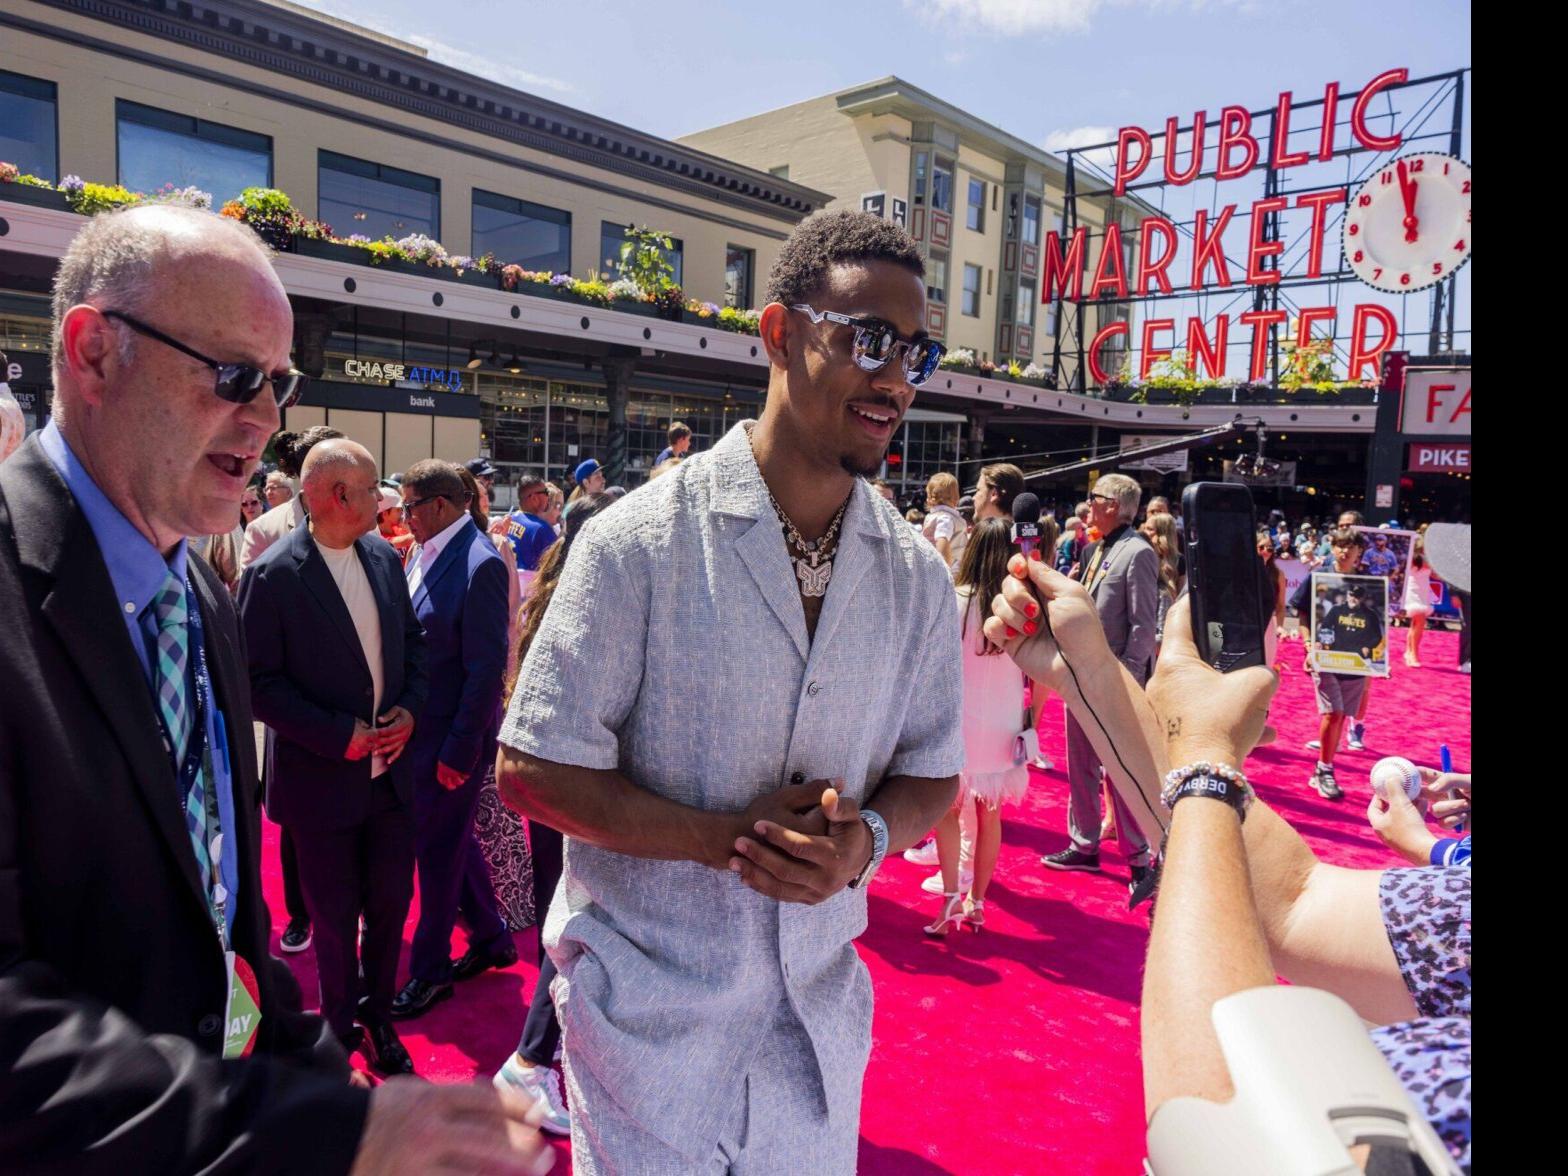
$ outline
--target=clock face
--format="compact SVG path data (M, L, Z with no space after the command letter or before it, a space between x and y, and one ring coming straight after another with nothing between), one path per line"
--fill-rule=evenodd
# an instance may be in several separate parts
M1342 235L1344 255L1349 267L1367 284L1384 292L1405 293L1422 289L1449 277L1469 259L1471 248L1471 171L1466 163L1455 157L1438 153L1420 153L1392 161L1371 177L1351 198L1344 219Z

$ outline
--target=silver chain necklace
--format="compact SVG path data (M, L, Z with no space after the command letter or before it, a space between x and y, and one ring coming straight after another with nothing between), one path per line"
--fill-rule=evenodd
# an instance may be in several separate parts
M807 542L764 482L764 490L782 526L788 551L799 581L801 595L809 597L821 597L825 595L831 577L833 560L836 555L836 541L841 524L853 495L853 489L836 513L824 534L817 540Z

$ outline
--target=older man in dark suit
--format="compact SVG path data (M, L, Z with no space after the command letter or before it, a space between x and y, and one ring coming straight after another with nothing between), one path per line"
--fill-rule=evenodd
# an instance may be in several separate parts
M474 814L485 773L495 755L495 738L501 724L501 685L506 672L508 588L506 567L489 539L468 515L468 492L455 464L432 460L414 463L402 477L403 514L419 546L409 553L406 571L415 614L425 631L430 690L423 719L408 749L414 772L414 852L419 864L419 921L408 963L409 979L391 1006L393 1017L416 1017L452 994L452 982L517 962L517 948L496 906L495 889L474 833ZM460 915L468 931L468 950L460 960L451 960L452 929Z
M1111 650L1141 686L1152 673L1159 594L1157 553L1133 524L1141 496L1140 484L1126 475L1110 474L1098 479L1089 498L1091 522L1104 538L1084 552L1083 582L1089 589ZM1040 859L1047 867L1060 870L1098 871L1100 834L1102 818L1101 763L1078 720L1068 712L1066 726L1070 792L1068 820L1072 845ZM1111 788L1117 834L1130 866L1129 892L1132 906L1152 895L1154 880L1148 842L1118 790Z
M238 600L247 640L255 712L275 733L271 813L295 838L303 893L312 916L323 1014L346 1049L365 1045L376 1068L385 1073L411 1073L414 1064L390 1024L398 956L413 885L412 776L402 755L425 699L424 636L411 608L399 557L374 531L380 492L374 459L361 445L345 439L320 442L303 461L301 491L309 518L247 570Z
M248 682L235 612L216 576L186 555L185 536L216 533L233 524L241 494L299 381L289 370L292 310L261 241L240 224L197 211L153 204L91 218L60 260L53 301L55 420L0 469L0 825L0 1167L9 1172L348 1171L429 1171L458 1154L468 1170L519 1170L533 1145L520 1108L475 1088L437 1088L405 1079L369 1092L352 1084L344 1055L320 1019L304 1015L289 970L269 957Z

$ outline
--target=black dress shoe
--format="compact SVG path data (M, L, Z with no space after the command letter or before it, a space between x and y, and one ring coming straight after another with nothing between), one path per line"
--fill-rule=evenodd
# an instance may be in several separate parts
M1160 868L1162 863L1157 860L1147 866L1130 866L1129 899L1129 910L1135 909L1140 905L1154 896L1160 879Z
M384 1075L414 1074L415 1070L410 1056L389 1022L365 1025L367 1050L372 1067Z
M364 1030L360 1026L356 1025L345 1034L336 1035L346 1054L351 1055L363 1047L365 1036Z
M409 980L393 1001L391 1008L392 1019L409 1019L422 1015L438 1002L453 996L452 984L448 982L433 984L415 978Z
M471 946L454 964L453 975L454 982L472 978L489 969L503 969L517 963L518 956L515 946L508 937L505 946L498 952L485 951L475 946Z

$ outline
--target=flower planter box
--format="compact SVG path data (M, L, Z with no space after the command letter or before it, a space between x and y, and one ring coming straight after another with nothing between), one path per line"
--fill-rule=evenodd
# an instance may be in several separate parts
M294 252L300 255L335 261L362 265L369 264L370 254L367 250L356 245L345 244L313 238L294 237Z
M431 266L421 262L413 262L395 258L389 258L382 260L373 260L372 265L376 268L393 272L450 281L458 281L456 271L446 266Z
M0 200L61 211L72 211L65 193L53 189L12 182L0 184Z
M688 310L681 310L681 321L687 324L707 327L718 330L728 330L720 324L717 316L703 316Z
M612 300L609 308L615 311L647 317L661 317L659 309L649 303L622 299Z
M452 279L464 284L484 287L490 289L498 289L500 285L499 272L488 272L471 269L459 271L447 267L445 271Z

